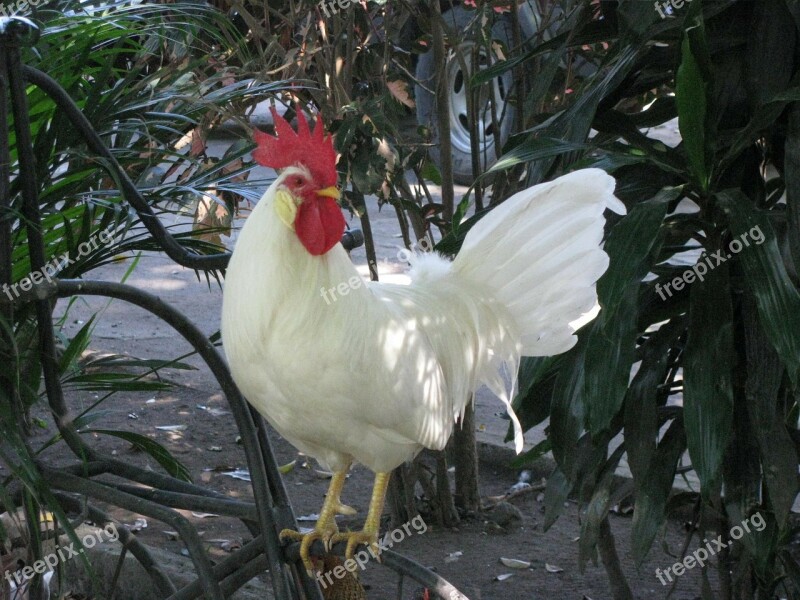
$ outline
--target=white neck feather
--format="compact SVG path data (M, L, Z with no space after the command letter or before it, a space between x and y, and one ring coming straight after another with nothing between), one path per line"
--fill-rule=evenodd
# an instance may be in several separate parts
M225 288L226 300L233 300L223 313L234 309L249 314L256 310L270 322L289 318L300 326L311 327L323 317L345 309L355 311L354 305L367 291L365 286L349 290L348 301L344 303L326 301L322 292L346 283L354 276L360 277L343 247L339 243L323 256L312 256L300 242L294 230L283 223L275 212L273 204L276 192L285 178L293 173L293 169L287 169L269 188L248 218L239 236L226 276Z

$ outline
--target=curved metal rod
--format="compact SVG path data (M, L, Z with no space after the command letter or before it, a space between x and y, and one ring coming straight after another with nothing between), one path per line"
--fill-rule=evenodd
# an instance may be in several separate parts
M117 530L120 542L138 561L148 574L160 594L165 598L174 594L177 590L174 584L166 575L145 545L141 542L126 527L119 527ZM54 495L58 498L62 505L75 512L80 513L84 506L77 498L64 492L54 491ZM113 519L107 514L91 504L87 502L85 506L89 518L96 523L101 524L113 523Z
M198 577L205 587L207 594L215 600L224 600L224 596L218 582L213 576L213 569L200 537L189 521L179 513L155 503L119 491L97 482L78 477L51 468L43 468L42 473L47 479L49 484L65 491L84 494L140 514L146 515L170 525L178 532L189 552L197 571Z
M109 485L122 492L166 506L178 509L219 514L226 516L235 517L245 521L257 522L258 518L255 504L226 498L224 499L201 497L191 494L168 492L157 489L144 488L134 485L110 483Z
M82 477L94 477L101 474L110 473L118 477L123 477L147 486L148 488L123 484L110 484L122 491L152 500L171 507L204 512L213 512L238 518L255 538L260 534L257 511L254 503L236 501L221 493L150 470L146 470L115 459L109 459L102 461L95 461L64 466L58 466L60 470Z
M214 567L214 575L220 582L226 594L230 594L255 576L268 569L267 561L262 550L264 542L262 535L244 545L237 553L227 557ZM199 581L194 581L171 596L169 600L191 600L203 594L202 586Z
M219 383L227 399L241 435L250 471L260 525L265 535L267 557L277 600L290 600L292 596L289 591L289 583L283 575L285 571L283 552L277 538L277 532L284 528L297 528L290 506L281 506L280 511L273 514L271 507L275 506L266 474L269 467L273 486L283 486L269 444L259 444L257 430L247 404L235 384L225 364L210 341L192 322L176 309L157 297L127 285L117 283L79 280L56 280L39 284L33 291L37 296L55 293L59 297L78 295L95 295L120 299L149 311L171 326L190 343L207 364ZM323 600L318 587L308 576L303 568L294 568L295 573L312 600Z

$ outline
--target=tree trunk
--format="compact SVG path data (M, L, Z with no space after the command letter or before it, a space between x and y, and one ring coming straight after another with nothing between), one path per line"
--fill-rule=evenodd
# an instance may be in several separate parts
M448 222L453 218L454 204L454 193L449 106L447 86L446 53L444 23L439 2L432 2L431 7L434 14L431 20L434 58L438 67L436 82L436 103L440 150L440 166L442 181L442 218ZM465 413L462 426L457 426L453 437L448 444L454 458L456 485L456 503L467 512L477 512L480 507L478 488L477 452L474 431L474 414L470 405ZM440 494L447 493L448 498L440 497L444 512L445 521L451 520L457 522L459 517L452 518L449 507L452 503L447 476L446 460L443 456L437 460L437 486Z
M451 456L455 469L455 505L467 514L474 514L480 511L480 497L478 483L478 464L474 409L470 403L467 408L463 418L456 424L451 442L452 450Z

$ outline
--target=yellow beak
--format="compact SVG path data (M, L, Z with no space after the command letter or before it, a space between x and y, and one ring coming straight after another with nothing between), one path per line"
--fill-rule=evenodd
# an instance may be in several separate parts
M323 196L332 198L337 201L341 196L340 192L336 186L330 186L320 190L316 192L318 196Z

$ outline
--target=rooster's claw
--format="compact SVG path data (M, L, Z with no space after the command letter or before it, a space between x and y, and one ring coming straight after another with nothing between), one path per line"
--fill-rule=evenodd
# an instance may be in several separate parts
M331 541L337 529L315 529L312 531L304 534L291 529L284 529L279 534L280 541L283 541L287 539L300 542L300 557L304 565L309 576L314 577L316 573L316 569L310 555L310 550L314 541L321 540L327 553L332 545Z

